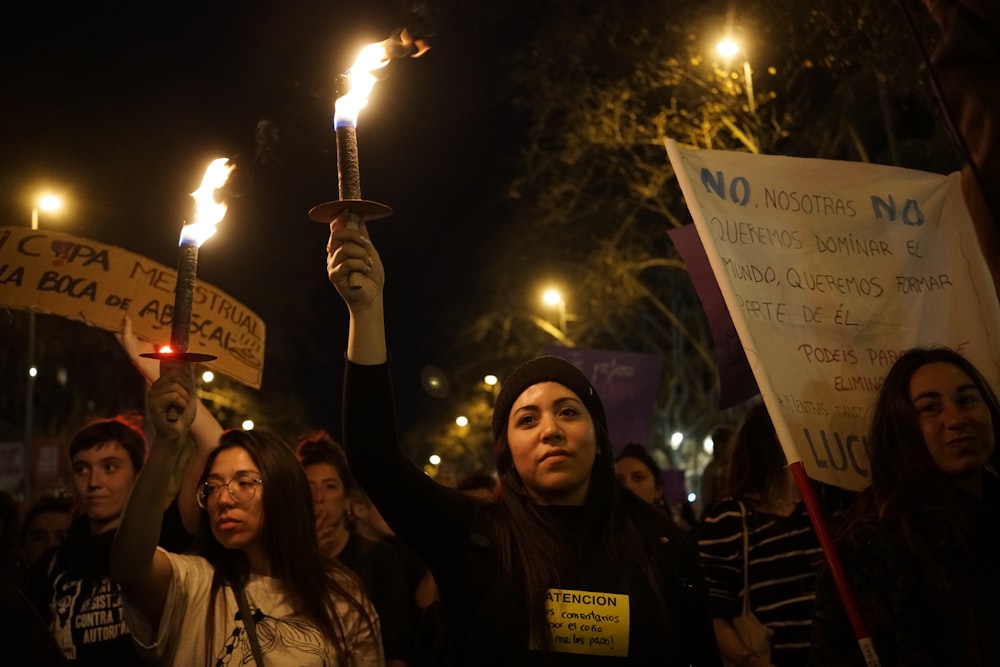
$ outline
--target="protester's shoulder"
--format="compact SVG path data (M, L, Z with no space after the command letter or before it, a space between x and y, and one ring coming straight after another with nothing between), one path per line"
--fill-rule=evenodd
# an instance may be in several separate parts
M380 539L371 539L356 533L352 533L348 544L349 548L355 549L358 559L373 565L377 568L388 567L402 567L403 559L397 548Z
M631 495L625 496L623 493L623 505L626 512L630 517L641 536L646 537L652 534L662 534L668 537L679 534L680 530L670 515L656 507Z
M5 622L0 630L0 639L4 644L4 652L5 664L20 665L30 665L34 667L65 666L69 664L63 657L62 652L50 636L42 617L24 594L14 583L0 578L0 607L6 616Z
M811 480L811 484L828 524L834 526L847 519L861 498L861 493L833 485Z
M842 562L852 572L900 571L911 561L912 555L899 531L873 517L861 517L855 519L841 529L835 538L835 546Z
M395 565L402 566L403 559L399 551L389 544L382 540L372 540L362 537L366 544L366 547L374 559L380 562Z
M334 602L340 617L349 626L364 622L366 615L370 621L379 618L373 604L360 579L354 572L343 566L335 566L330 569L332 577L340 588L342 592L334 596ZM365 611L362 615L359 606Z
M91 533L88 518L81 516L76 516L71 520L66 532L65 538L60 544L53 548L56 552L56 559L59 560L65 559L78 551L89 550L95 541L95 536Z
M356 572L338 561L337 563L329 568L330 575L337 584L349 595L355 598L359 599L364 596L364 585Z
M170 563L174 579L183 579L191 581L195 585L202 585L196 582L210 582L214 577L215 570L212 564L202 556L194 554L181 554L168 551L159 546L157 550L166 555Z
M162 547L157 547L157 550L167 556L172 565L176 565L197 568L205 568L212 569L213 567L209 561L203 556L192 553L179 553L170 551Z
M750 507L733 497L726 497L716 502L706 510L701 520L703 526L707 525L726 524L734 522L741 523L744 511L748 513L752 511Z
M78 566L81 554L88 554L94 551L95 537L91 534L88 520L84 517L76 517L71 520L64 539L61 543L50 548L39 557L31 568L31 574L39 574L45 578L52 579L62 572L75 570Z
M30 586L33 582L49 580L54 575L57 570L57 562L60 546L53 546L40 555L28 569L26 576Z
M56 565L58 547L52 547L41 555L25 573L24 586L24 592L35 608L41 610L46 609L52 593L54 578L58 572Z
M845 526L838 536L836 542L838 548L849 549L863 549L876 545L883 545L887 547L899 542L899 536L889 527L880 523L876 519L860 518Z
M665 547L673 553L673 557L696 558L697 554L694 542L686 532L679 527L670 515L656 507L630 494L623 498L625 510L629 515L641 540L650 548L654 550Z
M727 497L717 502L705 512L698 527L697 536L699 550L720 548L727 549L733 546L735 540L744 532L744 511L748 517L751 511L745 505L741 508L741 503L736 499Z

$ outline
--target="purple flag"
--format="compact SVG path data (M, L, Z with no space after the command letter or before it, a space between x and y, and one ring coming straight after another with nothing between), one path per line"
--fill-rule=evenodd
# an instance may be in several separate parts
M612 444L618 449L631 441L646 445L648 439L650 422L654 411L661 379L662 358L657 355L613 350L603 350L583 348L572 348L550 345L545 347L545 353L564 359L578 367L588 378L600 396L606 412Z
M668 230L668 235L687 266L697 294L708 319L713 337L720 380L720 393L719 408L723 409L740 403L760 393L740 340L694 224Z

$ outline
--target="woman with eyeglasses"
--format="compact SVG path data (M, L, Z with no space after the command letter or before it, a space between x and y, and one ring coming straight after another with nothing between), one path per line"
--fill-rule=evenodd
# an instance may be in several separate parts
M355 579L345 568L321 553L316 537L313 507L308 482L292 449L275 437L258 431L226 431L207 459L196 498L205 515L199 527L194 555L175 554L156 548L159 526L156 516L162 506L197 406L190 365L164 363L161 377L150 387L148 401L155 434L148 460L131 493L111 554L111 569L126 598L125 623L153 663L163 665L311 665L364 667L384 665L377 615Z

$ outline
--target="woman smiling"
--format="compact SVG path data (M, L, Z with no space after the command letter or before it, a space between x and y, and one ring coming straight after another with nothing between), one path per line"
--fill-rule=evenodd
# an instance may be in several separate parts
M1000 402L980 372L964 356L948 348L915 348L901 355L891 368L877 397L867 445L872 480L838 542L838 550L858 599L860 609L882 665L1000 665L1000 610L996 602L1000 597L1000 487L997 478L997 437L1000 426ZM811 665L833 666L865 664L829 576L822 576L817 594Z

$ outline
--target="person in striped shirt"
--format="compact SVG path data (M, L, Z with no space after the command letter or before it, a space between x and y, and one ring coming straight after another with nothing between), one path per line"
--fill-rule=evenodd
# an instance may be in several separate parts
M703 515L699 533L699 552L709 591L716 637L723 657L738 667L804 667L808 658L816 576L824 557L777 438L773 423L764 405L760 404L749 412L736 437L727 474L723 498ZM731 621L743 611L744 567L748 576L750 609L762 623L772 630L770 659L751 650L737 634ZM748 559L744 562L743 544L744 524L748 535Z

